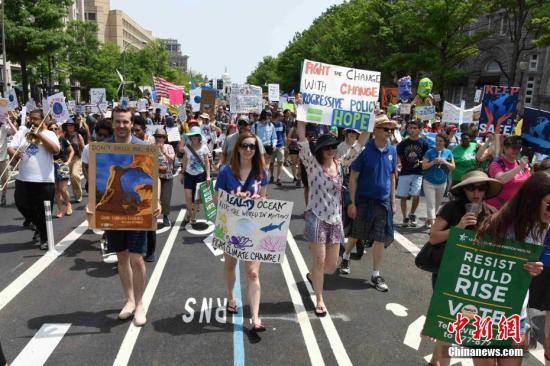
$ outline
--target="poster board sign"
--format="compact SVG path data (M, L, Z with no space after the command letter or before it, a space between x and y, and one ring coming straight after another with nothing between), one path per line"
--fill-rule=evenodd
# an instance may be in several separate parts
M447 124L449 123L456 124L460 123L460 115L462 111L462 123L471 123L479 121L481 110L481 104L469 109L463 109L449 102L445 101L444 104L442 116L442 123Z
M137 101L136 109L138 112L143 111L147 111L147 103L148 105L147 99L142 98Z
M268 84L268 97L270 102L279 102L280 100L280 88L279 84Z
M524 115L521 135L524 142L527 146L533 147L536 152L548 155L550 154L550 112L526 107L524 109Z
M180 121L183 122L187 121L186 105L182 105L177 107L177 115Z
M90 228L105 230L156 230L157 221L153 214L157 207L158 188L158 148L154 145L103 143L92 142L89 149L90 155L89 171L90 183L89 201L91 205L90 209L93 213L90 224Z
M160 115L162 116L166 116L168 109L168 108L165 104L159 103L155 103L153 106L153 113L156 113L156 110L159 109L160 109Z
M69 111L74 113L75 111L76 113L76 102L73 100L67 102Z
M474 103L479 103L481 99L481 95L482 91L481 89L476 89L475 95L474 98Z
M505 135L510 135L513 129L516 116L520 92L520 87L495 86L487 85L484 88L481 114L479 121L479 130L482 135L488 132L499 133Z
M190 103L192 108L192 112L198 112L200 111L201 99L201 95L202 89L201 87L190 90Z
M91 88L90 91L90 102L92 105L96 105L100 103L106 102L106 89L104 88Z
M252 85L242 84L232 84L230 98L230 107L231 113L243 113L260 112L263 108L263 104L262 91L261 87Z
M51 114L58 124L64 123L66 121L70 118L67 106L65 102L65 98L63 93L57 93L47 98L47 104L51 110Z
M489 242L474 245L475 232L453 227L447 240L441 266L445 270L438 273L437 280L422 333L427 336L451 343L458 343L448 328L448 324L456 321L457 316L465 317L470 320L460 333L463 346L480 346L511 345L511 339L501 340L496 339L496 329L494 339L475 339L473 321L475 315L492 319L493 327L497 326L503 315L507 318L520 313L532 277L522 266L527 261L538 261L544 246L508 241L501 245Z
M381 104L382 108L385 109L391 104L397 104L398 102L397 93L398 95L398 88L396 87L382 87L382 91Z
M428 120L429 121L435 119L435 115L436 111L435 106L416 106L415 109L415 118L424 121Z
M303 63L301 78L301 90L302 104L297 104L297 120L345 128L353 128L372 132L374 127L374 114L379 97L381 72L356 69L322 63L305 59Z
M8 100L8 109L11 111L15 110L18 106L19 106L15 89L11 88L10 88L8 92L7 98Z
M166 128L168 142L177 142L181 140L181 136L179 132L179 127L173 127L169 128Z
M275 263L281 263L284 257L290 220L292 213L293 202L265 199L254 200L249 198L241 198L220 190L219 195L213 242L213 247L222 250L230 256L246 261L258 260L262 262Z
M9 103L7 98L0 98L0 121L5 122L9 117L8 118L9 112L8 103Z
M175 105L182 105L184 102L184 93L182 89L170 89L169 88L168 93L170 104Z
M146 134L149 136L154 136L159 126L151 124L152 125L147 124L149 125L146 125Z
M284 103L283 105L282 103L283 109L283 111L288 109L289 110L294 113L295 113L295 107L294 103Z
M209 186L206 181L199 184L198 189L203 207L204 213L206 220L211 222L215 222L217 210L213 200L215 194L214 187L214 183L211 181Z
M410 115L411 111L411 108L412 104L408 103L401 103L399 107L399 114L402 115Z
M208 113L210 116L210 121L214 121L215 119L216 91L213 89L207 89L203 88L201 92L200 113Z

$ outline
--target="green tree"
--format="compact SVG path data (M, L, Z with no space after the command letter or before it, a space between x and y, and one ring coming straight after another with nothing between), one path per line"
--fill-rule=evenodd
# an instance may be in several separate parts
M62 47L68 40L67 35L63 30L63 19L66 15L67 6L71 4L73 0L11 0L5 2L5 18L6 46L7 56L10 61L19 63L21 70L21 79L23 90L23 96L25 103L28 99L28 72L27 68L30 63L38 60L40 56L51 54Z
M258 64L256 68L247 78L247 83L253 85L261 86L266 92L268 88L264 85L271 83L279 83L279 79L277 69L277 58L270 56L265 56Z
M534 15L532 21L535 26L540 26L541 28L539 33L535 40L535 44L540 47L545 46L550 46L550 3L546 2Z

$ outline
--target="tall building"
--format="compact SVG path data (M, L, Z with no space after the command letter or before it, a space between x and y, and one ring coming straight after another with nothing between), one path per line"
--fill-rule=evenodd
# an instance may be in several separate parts
M70 21L74 21L76 20L83 21L85 20L84 11L84 0L76 0L69 6L68 7L68 16L67 20Z
M477 30L493 32L491 36L479 43L480 52L475 56L469 58L460 67L467 72L467 76L456 86L447 91L446 99L459 105L461 100L465 100L468 105L473 105L476 89L481 89L485 85L508 85L508 80L502 71L501 66L507 74L512 74L513 58L513 45L510 41L509 33L503 11L483 15L471 28L470 32ZM516 67L515 86L520 86L524 94L524 105L540 109L550 110L550 47L537 47L524 52Z
M188 55L182 55L181 50L181 44L175 39L159 39L164 43L165 47L169 54L169 61L172 66L179 69L184 72L187 72Z

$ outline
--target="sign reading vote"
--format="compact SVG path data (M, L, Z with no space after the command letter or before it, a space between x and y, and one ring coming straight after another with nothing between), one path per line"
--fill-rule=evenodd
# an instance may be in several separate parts
M346 128L353 128L372 132L374 125L374 113L379 97L381 72L356 69L333 65L312 61L306 59L303 64L301 80L301 90L302 104L297 105L297 119L309 122Z
M214 235L212 246L223 251L232 257L246 261L259 261L271 263L281 263L284 258L290 219L292 214L293 202L265 199L254 199L239 197L220 190L219 195Z
M475 232L456 228L452 228L446 245L441 265L445 270L439 272L424 327L423 334L440 340L470 346L510 345L512 339L480 338L478 332L482 324L488 324L497 329L504 323L502 319L519 318L531 279L530 275L523 267L524 263L539 260L543 246L517 242L509 240L500 245L488 240L478 244L473 242ZM459 322L461 326L456 335L456 326Z

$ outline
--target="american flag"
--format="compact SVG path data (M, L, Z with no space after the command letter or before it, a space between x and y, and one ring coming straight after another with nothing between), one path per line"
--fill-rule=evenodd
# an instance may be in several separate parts
M153 81L155 90L156 90L157 98L166 97L164 98L169 98L168 91L168 90L172 90L177 89L182 90L185 98L185 90L184 86L174 84L162 78L158 77L153 77Z

